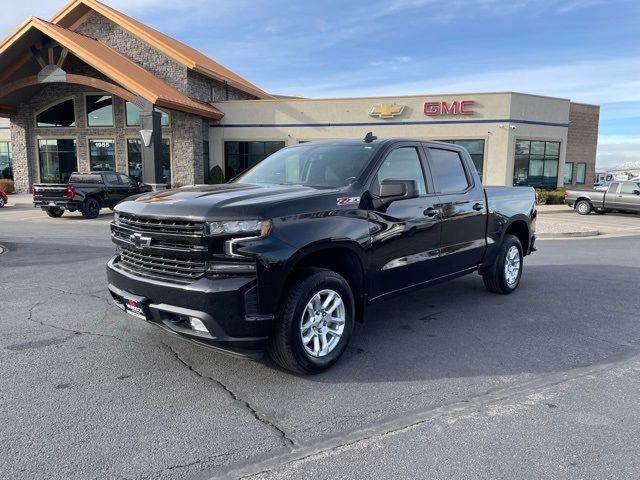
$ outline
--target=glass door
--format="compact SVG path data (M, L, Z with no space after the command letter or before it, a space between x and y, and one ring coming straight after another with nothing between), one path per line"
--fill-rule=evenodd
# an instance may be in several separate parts
M77 152L75 139L47 139L43 140L38 140L39 155L40 181L43 183L67 183L72 172L77 171Z
M116 167L115 156L115 143L113 139L90 139L89 142L90 166L91 171L115 171Z

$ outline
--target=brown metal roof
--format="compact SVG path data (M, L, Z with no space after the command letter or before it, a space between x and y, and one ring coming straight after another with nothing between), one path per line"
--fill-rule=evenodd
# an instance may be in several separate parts
M96 0L73 0L52 17L51 21L61 26L72 30L77 27L90 11L94 11L104 16L131 33L152 47L157 49L172 59L188 68L244 91L262 99L272 99L271 95L200 52Z
M34 29L49 37L67 48L74 55L132 93L141 97L158 106L180 111L192 113L216 119L222 118L224 114L216 108L206 103L191 99L124 56L98 41L37 18L33 17L25 22L0 44L0 59L9 52L12 46L18 44L21 38L31 34Z

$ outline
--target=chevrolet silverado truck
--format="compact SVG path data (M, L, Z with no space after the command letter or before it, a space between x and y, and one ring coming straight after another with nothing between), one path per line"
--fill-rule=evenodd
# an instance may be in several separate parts
M565 203L576 210L580 215L587 215L593 211L599 214L603 214L609 211L616 211L632 213L640 213L640 182L630 181L612 181L608 186L607 191L591 190L569 190L565 191L564 198Z
M149 186L140 183L124 174L110 171L82 173L75 172L70 175L69 182L62 184L41 183L33 185L33 204L35 208L41 208L49 217L60 218L66 210L71 212L80 211L85 218L93 219L98 216L102 208L114 208L117 203L130 196L152 190Z
M523 271L523 258L534 251L536 210L534 189L527 187L484 188L467 151L451 144L403 139L379 139L369 134L363 140L322 141L290 146L278 151L227 184L192 187L140 195L117 205L110 232L117 251L107 265L108 289L116 304L125 312L199 344L254 358L266 350L279 366L303 374L320 372L334 364L345 350L353 333L355 322L362 322L372 305L396 295L475 272L481 274L488 291L508 295L518 288Z

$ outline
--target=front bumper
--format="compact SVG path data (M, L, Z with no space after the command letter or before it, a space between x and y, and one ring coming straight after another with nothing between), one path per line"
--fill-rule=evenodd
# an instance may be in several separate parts
M119 256L111 258L107 265L108 288L115 303L123 310L122 296L128 294L144 297L148 302L147 314L149 322L169 332L190 340L198 344L240 356L255 358L261 355L273 325L273 314L258 314L257 309L257 283L255 275L216 275L206 276L186 284L154 279L135 275L119 267ZM209 334L190 329L186 320L190 317L197 318L208 328Z

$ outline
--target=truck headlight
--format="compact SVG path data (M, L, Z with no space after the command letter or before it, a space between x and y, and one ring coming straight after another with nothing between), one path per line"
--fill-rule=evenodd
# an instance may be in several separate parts
M251 234L262 237L267 236L271 229L272 224L270 220L241 220L237 221L221 221L207 222L207 230L210 235L243 234Z

